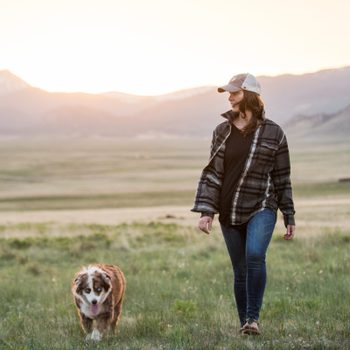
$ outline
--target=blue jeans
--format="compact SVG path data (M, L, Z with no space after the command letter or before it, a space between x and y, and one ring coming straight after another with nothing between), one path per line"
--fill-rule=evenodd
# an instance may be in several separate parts
M227 227L221 224L221 228L232 263L234 274L234 293L241 326L247 321L259 321L259 314L262 304L266 281L266 267L265 260L266 252L272 236L276 222L277 214L269 208L266 208L257 213L245 224Z

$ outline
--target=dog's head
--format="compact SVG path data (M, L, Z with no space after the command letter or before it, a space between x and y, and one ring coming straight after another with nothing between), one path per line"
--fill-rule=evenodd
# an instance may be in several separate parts
M98 315L101 309L101 306L107 298L111 291L112 285L111 281L111 277L104 271L98 267L91 265L86 268L82 269L78 274L74 280L72 290L75 297L77 299L88 307L93 315Z

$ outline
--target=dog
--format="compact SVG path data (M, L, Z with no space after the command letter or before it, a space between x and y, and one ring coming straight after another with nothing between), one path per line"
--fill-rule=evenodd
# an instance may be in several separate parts
M116 326L120 318L122 309L122 305L126 287L126 282L124 274L118 266L103 264L94 264L82 268L75 276L73 280L71 289L77 309L83 331L87 334L86 339L91 340L100 341L105 334L109 333L115 333Z

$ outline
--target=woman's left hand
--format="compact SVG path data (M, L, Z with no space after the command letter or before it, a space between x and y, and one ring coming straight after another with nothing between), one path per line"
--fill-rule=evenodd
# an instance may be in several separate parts
M286 240L290 240L294 237L295 231L295 225L287 225L287 231L285 235L284 234L284 239Z

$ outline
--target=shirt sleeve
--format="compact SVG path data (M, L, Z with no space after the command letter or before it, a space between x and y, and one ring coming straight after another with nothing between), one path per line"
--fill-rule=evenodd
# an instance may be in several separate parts
M213 131L211 144L210 149L210 155L209 159L211 159L214 153L214 148L216 137L216 129Z
M202 188L206 186L203 180L203 175L204 169L201 176L201 177L199 181L197 189L193 208L190 210L193 212L199 212L201 213L201 217L206 216L208 216L214 218L215 214L215 212L210 211L212 205L207 203L209 198L205 198L205 192ZM215 152L216 130L216 128L213 132L210 146L209 159L209 162L213 156Z
M274 168L271 174L277 196L278 206L282 213L283 213L285 226L290 225L295 225L295 219L294 217L295 213L293 199L291 182L290 177L291 169L290 162L290 158L287 139L284 133L278 149L275 156L275 161Z
M210 155L209 159L211 159L214 153L214 148L216 136L216 130L214 130L212 135L212 139L210 149ZM214 213L210 212L201 212L201 216L199 217L207 216L212 218L213 219L215 215Z

